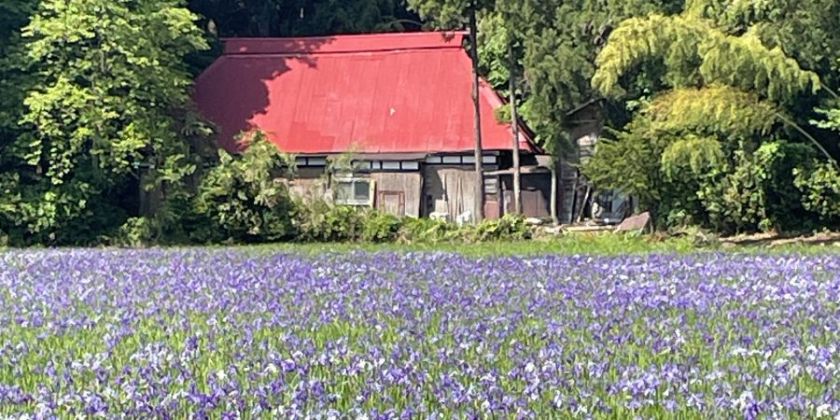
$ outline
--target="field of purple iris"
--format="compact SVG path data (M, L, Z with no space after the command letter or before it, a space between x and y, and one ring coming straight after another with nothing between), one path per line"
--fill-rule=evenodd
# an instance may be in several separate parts
M10 251L0 255L0 416L174 418L487 418L739 418L838 418L840 411L840 256L700 254L621 257L558 256L531 258L468 258L452 254L345 253L310 257L222 250L72 251Z

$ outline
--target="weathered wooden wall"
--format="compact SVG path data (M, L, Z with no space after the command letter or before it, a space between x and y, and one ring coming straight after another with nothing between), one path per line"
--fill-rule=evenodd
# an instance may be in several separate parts
M572 163L567 160L562 160L559 166L559 178L558 192L560 204L558 206L558 221L562 224L567 224L572 223L574 215L572 214L575 206L576 194L580 181L577 167Z
M327 193L327 183L324 168L299 168L294 178L288 182L289 190L290 194L296 197L304 199L324 199Z
M467 167L463 167L439 165L426 165L423 170L425 180L424 187L424 207L422 215L426 216L435 211L435 200L445 200L450 218L454 219L465 212L472 212L474 204L475 172Z
M375 182L375 206L378 210L399 216L421 217L421 199L423 188L423 178L419 172L375 172L370 175Z
M593 103L588 106L582 108L569 116L570 130L570 137L574 142L576 153L560 163L560 187L561 205L558 210L558 218L561 223L574 223L591 197L592 192L591 187L586 179L580 175L578 168L591 157L603 128L603 121L600 105L597 103Z
M524 217L530 217L546 219L551 217L550 209L551 189L551 173L536 173L534 174L521 174L521 191L522 209ZM513 184L512 175L502 175L502 179L505 208L505 213L514 213L513 196Z

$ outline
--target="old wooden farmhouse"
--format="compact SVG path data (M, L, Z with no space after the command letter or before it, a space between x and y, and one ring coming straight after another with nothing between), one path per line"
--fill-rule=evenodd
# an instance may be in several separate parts
M369 206L400 216L426 217L432 215L454 219L473 210L474 190L474 129L471 93L471 62L464 48L463 33L409 33L312 38L228 39L222 56L197 79L195 98L201 113L218 127L218 144L231 152L238 150L239 133L261 130L280 150L296 156L297 174L289 183L296 194L324 194L341 204ZM513 131L509 123L499 122L493 113L505 103L487 84L482 83L480 91L485 177L485 215L496 219L512 209L512 161ZM526 217L550 218L551 184L550 159L535 145L526 127L521 127L518 140L522 164L522 202ZM560 206L561 218L569 218L571 197L563 197L564 188L554 198ZM351 162L346 172L324 174L330 163L340 159Z

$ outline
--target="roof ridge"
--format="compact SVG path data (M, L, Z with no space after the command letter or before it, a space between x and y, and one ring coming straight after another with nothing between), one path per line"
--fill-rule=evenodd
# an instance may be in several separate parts
M329 51L293 52L279 52L275 53L257 52L241 52L225 53L225 55L232 58L263 57L269 58L272 57L293 57L319 55L350 55L373 54L385 54L390 53L413 52L429 51L438 50L461 50L461 47L453 46L443 46L439 47L400 48L387 49L365 50Z
M251 40L256 41L269 40L273 41L282 40L308 40L331 39L356 39L380 37L392 37L396 38L403 37L413 37L438 35L445 36L466 36L468 33L462 30L453 30L451 31L426 31L404 32L386 32L374 33L352 34L339 34L311 36L289 37L222 37L219 39L223 41L234 40Z
M293 54L322 54L376 52L389 51L458 48L462 48L463 40L466 34L462 32L409 32L403 33L368 34L360 35L343 35L320 37L282 38L229 38L223 39L225 44L224 55Z

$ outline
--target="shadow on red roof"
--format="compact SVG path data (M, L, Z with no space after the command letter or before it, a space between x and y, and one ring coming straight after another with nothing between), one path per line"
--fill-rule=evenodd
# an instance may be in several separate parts
M467 152L473 149L473 111L471 99L471 68L469 58L462 46L464 34L435 32L306 38L262 38L225 40L225 53L198 78L194 97L201 113L219 127L219 145L233 152L239 148L235 139L240 133L260 129L284 152L300 154L367 153ZM504 103L486 83L481 83L481 100L483 147L488 150L510 150L512 146L510 125L497 122L493 111ZM523 151L536 151L524 130L519 142Z

